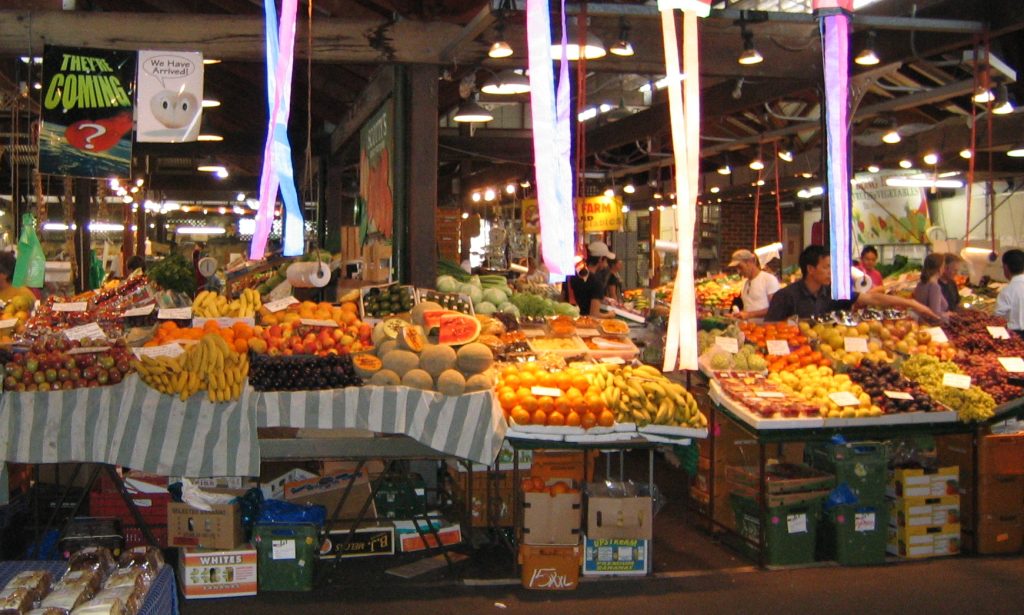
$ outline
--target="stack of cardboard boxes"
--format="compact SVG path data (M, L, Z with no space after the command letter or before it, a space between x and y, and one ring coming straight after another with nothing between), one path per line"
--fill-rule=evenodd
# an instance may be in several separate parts
M960 473L958 466L947 466L930 470L911 468L893 469L887 489L890 506L887 553L909 559L936 557L960 553L961 540L959 483Z

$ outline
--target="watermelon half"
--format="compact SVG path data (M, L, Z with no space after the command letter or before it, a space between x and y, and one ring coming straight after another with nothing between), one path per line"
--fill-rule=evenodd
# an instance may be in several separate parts
M455 346L470 343L477 339L481 331L481 324L475 317L457 312L447 312L440 316L438 343Z

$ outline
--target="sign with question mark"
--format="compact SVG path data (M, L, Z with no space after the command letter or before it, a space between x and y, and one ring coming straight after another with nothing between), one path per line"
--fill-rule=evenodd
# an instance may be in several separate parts
M43 60L42 117L40 128L40 172L82 177L128 176L131 172L131 158L136 59L136 52L99 49L45 46Z
M196 141L200 132L204 84L203 55L197 52L141 50L138 57L138 88L137 97L138 123L136 137L138 142L177 142Z

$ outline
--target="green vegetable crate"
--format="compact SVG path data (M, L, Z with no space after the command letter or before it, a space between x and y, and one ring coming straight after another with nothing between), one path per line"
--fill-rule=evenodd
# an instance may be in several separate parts
M834 560L840 564L851 566L884 564L886 557L886 545L888 537L888 508L886 502L883 498L874 503L836 506L824 513L821 526L819 530L819 560Z
M887 472L888 455L886 446L883 442L864 441L839 444L808 444L805 450L805 458L808 464L820 470L834 474L836 485L846 483L861 502L869 503L884 502L888 476Z
M828 491L817 491L781 496L774 496L761 516L757 500L734 492L729 495L735 516L737 533L746 540L741 545L741 550L750 558L757 559L757 547L761 523L765 523L765 543L764 562L768 565L794 565L814 562L818 527L822 503Z
M319 528L312 524L260 524L255 526L253 533L253 539L258 555L258 586L260 591L312 591L314 580L314 566L320 544L319 539Z

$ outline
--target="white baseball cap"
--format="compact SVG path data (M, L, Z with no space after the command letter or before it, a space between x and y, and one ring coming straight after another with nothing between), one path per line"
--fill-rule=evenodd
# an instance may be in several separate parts
M616 257L615 253L611 252L605 242L601 241L593 241L588 246L588 252L591 257L605 257L609 259L615 259Z

